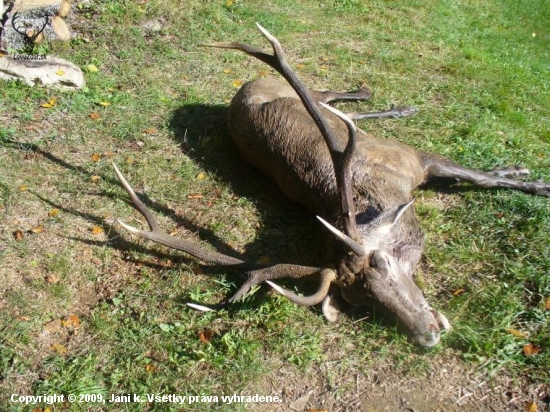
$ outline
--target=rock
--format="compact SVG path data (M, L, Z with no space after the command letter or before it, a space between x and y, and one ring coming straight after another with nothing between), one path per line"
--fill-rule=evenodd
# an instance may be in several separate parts
M6 20L3 26L2 38L0 40L0 50L24 50L29 44L29 40L33 40L35 44L38 39L30 39L32 33L40 33L43 38L47 41L56 40L70 40L71 36L70 30L63 18L67 15L70 10L70 0L18 0L14 3L12 11L7 13Z
M15 55L11 56L0 56L0 79L9 80L19 80L29 85L42 85L55 88L62 90L71 90L82 89L85 85L85 81L81 69L72 63L61 58L50 56L24 55Z
M51 20L51 25L52 27L54 32L59 39L63 41L67 41L71 39L71 34L69 29L67 25L63 19L59 16L54 16Z

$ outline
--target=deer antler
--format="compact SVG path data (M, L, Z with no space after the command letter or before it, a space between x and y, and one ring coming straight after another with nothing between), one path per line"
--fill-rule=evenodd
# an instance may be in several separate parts
M336 137L307 87L286 62L282 48L278 40L257 22L257 26L273 47L274 55L270 55L253 46L241 43L212 43L204 45L210 47L227 48L240 50L266 63L278 71L293 88L299 97L320 131L329 149L334 168L341 203L340 208L344 223L344 229L346 234L353 239L359 239L355 219L355 210L353 200L351 168L350 163L352 154L355 148L354 125L351 129L346 121L351 135L344 153L339 151Z
M145 231L130 226L117 219L118 223L131 233L163 245L189 254L205 262L233 267L242 271L246 275L247 280L232 297L228 299L218 307L237 301L243 297L252 287L269 280L284 278L299 278L309 276L321 272L321 284L319 292L314 294L315 299L322 295L321 301L328 293L326 269L290 264L261 265L253 264L231 256L204 249L188 241L176 238L163 231L154 217L137 195L115 164L113 163L115 172L123 187L129 195L135 207L145 218L151 230ZM331 277L329 282L335 279Z

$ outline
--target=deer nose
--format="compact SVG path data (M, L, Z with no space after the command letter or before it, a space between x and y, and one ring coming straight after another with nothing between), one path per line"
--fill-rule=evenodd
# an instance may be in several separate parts
M441 335L439 329L436 325L430 325L430 331L426 333L419 335L413 336L416 343L423 347L432 347L438 344L440 340Z

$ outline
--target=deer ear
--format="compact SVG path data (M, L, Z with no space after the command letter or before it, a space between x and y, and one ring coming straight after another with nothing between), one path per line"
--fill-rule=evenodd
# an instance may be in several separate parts
M407 209L411 206L414 201L414 199L409 202L383 212L377 217L370 222L364 225L360 230L362 234L362 246L367 253L371 251L379 249L380 244L389 233L393 227Z

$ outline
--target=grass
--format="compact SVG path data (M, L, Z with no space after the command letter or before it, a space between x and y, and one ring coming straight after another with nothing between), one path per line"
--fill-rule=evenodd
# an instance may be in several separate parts
M544 409L544 390L535 394L524 388L549 384L550 214L548 199L504 190L417 190L417 210L429 241L417 275L429 302L450 318L453 328L438 348L427 352L416 349L383 320L357 309L335 325L326 324L317 309L300 308L262 288L226 311L201 314L186 308L185 301L218 302L241 285L235 273L199 266L196 260L126 235L114 222L115 217L140 226L109 165L114 160L137 190L145 195L164 228L210 248L254 260L318 264L321 232L312 216L282 198L275 188L240 160L225 131L226 108L239 83L272 73L261 64L239 53L201 48L200 44L215 41L237 41L266 46L253 23L260 22L279 38L302 78L313 88L344 90L368 83L376 93L364 110L386 109L390 104L418 106L419 115L404 121L362 122L363 129L380 136L399 139L421 150L439 153L470 167L483 169L518 163L530 168L532 178L550 180L548 64L550 12L543 1L436 2L403 0L392 4L349 0L317 2L256 1L213 1L184 4L158 0L146 2L100 1L75 5L73 26L80 35L68 46L50 45L50 50L85 69L87 87L76 93L62 93L5 82L0 93L0 205L1 224L0 400L9 411L32 409L9 401L10 394L177 394L198 395L286 393L286 404L314 389L333 410L342 410L350 394L357 395L355 377L389 373L392 378L425 376L450 359L460 362L468 373L481 373L497 382L508 376L522 388L512 407L533 399ZM90 403L54 406L54 410L121 410L121 405ZM181 410L175 403L130 403L125 410ZM73 314L79 318L79 325L64 325L49 333L44 324ZM153 19L161 23L160 32L147 31L142 24ZM216 403L215 410L238 410L246 406ZM541 349L536 355L524 355L527 343ZM204 404L185 405L184 410L204 410ZM55 108L40 107L56 96ZM86 70L93 63L99 72Z

